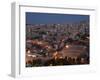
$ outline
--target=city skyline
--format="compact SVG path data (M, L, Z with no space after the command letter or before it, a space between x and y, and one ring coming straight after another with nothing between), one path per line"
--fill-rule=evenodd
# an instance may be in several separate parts
M36 13L30 12L26 12L26 24L62 24L75 23L79 23L81 21L85 21L89 22L89 15L85 15L73 14L63 14L49 13Z
M90 62L90 57L89 44L90 40L89 27L89 16L87 15L83 15L67 14L63 14L39 13L33 13L29 12L27 13L26 14L26 45L25 49L26 54L25 57L26 67L34 67L51 66L57 66L70 65L74 65L89 64Z

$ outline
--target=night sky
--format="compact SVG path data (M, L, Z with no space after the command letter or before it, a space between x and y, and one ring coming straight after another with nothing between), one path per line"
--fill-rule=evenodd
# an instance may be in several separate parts
M81 21L88 21L89 23L89 15L82 15L68 14L62 14L48 13L36 13L30 12L26 12L26 24L62 24L73 23L77 23Z

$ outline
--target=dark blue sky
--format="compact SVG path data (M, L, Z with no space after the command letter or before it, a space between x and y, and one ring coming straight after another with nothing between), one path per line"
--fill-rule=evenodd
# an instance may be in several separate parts
M30 12L26 12L26 24L60 24L73 23L77 23L84 20L89 21L89 15L82 15L68 14L62 14L48 13L36 13Z

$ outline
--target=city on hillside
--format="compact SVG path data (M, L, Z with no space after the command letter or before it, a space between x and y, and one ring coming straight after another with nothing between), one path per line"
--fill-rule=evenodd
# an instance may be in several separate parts
M88 64L90 63L89 58L89 43L90 39L89 30L89 22L84 20L76 23L71 23L57 24L59 23L53 24L55 23L51 24L26 24L26 55L25 59L26 67L34 67L51 66L56 66L73 65L83 65Z

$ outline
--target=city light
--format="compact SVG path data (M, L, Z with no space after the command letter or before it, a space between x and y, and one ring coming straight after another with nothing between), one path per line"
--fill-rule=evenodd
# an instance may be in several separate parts
M26 52L29 54L32 52L29 50Z
M64 46L67 48L69 48L69 45Z
M27 25L26 27L27 29L26 42L26 67L30 67L31 64L31 67L42 66L51 66L64 65L68 65L85 64L89 64L89 37L89 32L86 32L89 31L88 28L87 29L87 31L85 30L86 28L90 26L79 26L82 24L80 22L78 25L72 24L47 24L39 25L34 24L29 27L31 25ZM30 31L27 30L30 29ZM88 23L83 23L86 24Z

